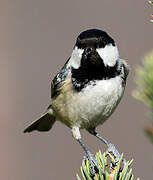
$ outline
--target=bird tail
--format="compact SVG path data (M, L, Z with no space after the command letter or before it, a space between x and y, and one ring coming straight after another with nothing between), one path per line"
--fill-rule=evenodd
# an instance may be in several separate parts
M49 131L52 127L56 120L54 114L53 116L53 111L51 105L50 105L46 111L36 120L29 125L29 126L25 128L24 133L28 133L27 132L29 133L35 130L40 131Z

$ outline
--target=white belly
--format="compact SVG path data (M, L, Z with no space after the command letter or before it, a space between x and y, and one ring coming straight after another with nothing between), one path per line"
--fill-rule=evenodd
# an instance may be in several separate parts
M124 91L124 87L122 85L122 81L120 77L116 77L111 79L107 80L96 81L95 85L91 84L92 85L88 86L78 93L77 92L71 93L67 92L62 94L64 95L60 98L61 107L57 111L57 115L59 116L59 120L61 121L70 127L77 126L81 128L89 128L98 126L98 125L103 123L113 112L118 104L119 103Z

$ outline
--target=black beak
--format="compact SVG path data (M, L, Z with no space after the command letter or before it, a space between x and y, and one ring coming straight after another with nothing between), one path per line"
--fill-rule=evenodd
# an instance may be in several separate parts
M85 58L89 58L91 56L92 52L92 48L88 47L86 48L85 48L84 52L84 56Z

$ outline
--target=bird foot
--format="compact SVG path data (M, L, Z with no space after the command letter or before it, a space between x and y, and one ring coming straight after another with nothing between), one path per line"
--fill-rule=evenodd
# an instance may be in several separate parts
M109 143L108 146L108 148L106 152L107 154L110 153L114 156L115 160L115 163L118 163L121 157L120 153L119 152L116 148L114 144ZM124 167L127 162L125 158L122 158L123 166L124 164Z
M96 159L92 153L89 153L87 157L88 157L90 163L91 169L91 175L94 176L96 172L97 174L99 172L99 168L98 163ZM103 175L104 175L104 171L105 170L101 169Z

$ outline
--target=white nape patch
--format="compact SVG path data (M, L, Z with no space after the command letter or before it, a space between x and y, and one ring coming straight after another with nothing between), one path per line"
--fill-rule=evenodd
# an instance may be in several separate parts
M119 54L117 46L112 46L114 45L110 44L108 45L107 45L103 48L101 48L97 49L97 51L102 59L103 59L103 61L106 67L107 66L114 66L116 63L117 59L119 59Z
M71 66L76 69L78 69L80 66L80 64L82 56L84 50L80 49L79 49L76 45L72 52L72 54L67 66L70 67Z

